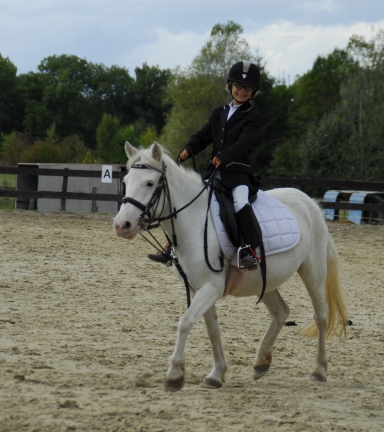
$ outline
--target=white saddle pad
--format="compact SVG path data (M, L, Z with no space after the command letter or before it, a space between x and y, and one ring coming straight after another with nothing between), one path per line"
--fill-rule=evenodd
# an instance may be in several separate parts
M296 246L300 239L300 230L296 220L288 208L281 202L264 192L259 190L257 194L257 198L252 204L253 210L260 225L262 234L264 247L266 256L286 251ZM215 194L212 195L211 211L215 227L223 253L229 260L233 257L237 249L231 241L220 218L220 206ZM260 256L259 247L256 253Z

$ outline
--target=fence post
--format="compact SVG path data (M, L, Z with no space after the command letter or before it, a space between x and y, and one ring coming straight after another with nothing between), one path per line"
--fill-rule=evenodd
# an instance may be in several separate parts
M97 212L98 210L97 201L93 199L92 201L91 210L93 212ZM92 190L92 194L96 194L97 192L97 187L93 187Z
M69 176L63 176L62 191L63 195L65 193L67 193L68 177ZM65 211L66 209L66 200L67 199L63 198L61 200L61 205L60 209L61 211ZM64 168L64 170L68 170L68 168Z

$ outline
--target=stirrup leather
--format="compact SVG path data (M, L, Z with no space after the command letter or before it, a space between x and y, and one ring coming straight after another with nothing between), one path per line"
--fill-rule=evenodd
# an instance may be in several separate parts
M241 255L242 251L247 250L248 254L250 252L252 253L249 246L240 246L237 251L237 266L239 269L243 269L256 270L258 266L259 262L259 260L255 255L255 259L257 261L253 264L249 266L242 266L241 263Z

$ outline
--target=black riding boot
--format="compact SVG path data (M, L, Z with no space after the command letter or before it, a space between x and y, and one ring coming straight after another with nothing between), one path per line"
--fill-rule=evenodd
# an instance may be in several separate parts
M248 267L256 265L258 262L255 257L256 249L259 245L259 242L254 228L254 224L251 206L247 204L238 212L235 215L239 232L242 238L245 245L250 247L254 253L252 253L250 249L243 249L240 253L240 267Z
M156 262L158 262L167 265L171 260L170 256L171 254L171 247L168 243L164 248L162 252L159 252L155 254L151 254L147 255L148 258Z

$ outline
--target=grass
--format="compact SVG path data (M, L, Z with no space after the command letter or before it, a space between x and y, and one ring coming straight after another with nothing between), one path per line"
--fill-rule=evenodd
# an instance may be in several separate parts
M9 174L0 174L0 189L16 189L17 175Z
M0 190L3 189L12 189L16 189L16 185L17 177L16 175L8 174L0 174ZM0 198L0 210L13 209L15 208L15 198L1 197Z
M15 209L15 198L1 197L0 198L0 210L4 210Z

